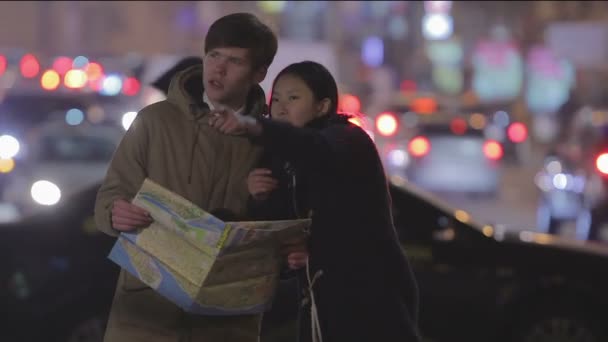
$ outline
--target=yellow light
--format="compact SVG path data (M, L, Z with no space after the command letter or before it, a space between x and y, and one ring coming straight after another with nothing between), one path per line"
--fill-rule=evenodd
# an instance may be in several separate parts
M60 83L60 77L59 75L56 71L52 70L46 70L41 77L40 83L43 89L48 90L53 90L57 89Z
M486 124L486 119L484 115L479 113L476 113L472 114L469 120L469 122L472 128L477 129L479 130L484 128Z
M466 212L462 210L456 210L454 214L456 219L461 222L464 223L468 223L470 219L470 215Z
M67 72L64 79L64 85L68 88L76 89L81 88L85 86L88 80L87 75L83 70L76 69L72 69Z
M488 237L491 237L493 235L494 231L494 230L492 226L487 225L482 228L482 230L483 234Z
M0 173L9 173L14 169L15 165L15 163L13 159L0 159Z

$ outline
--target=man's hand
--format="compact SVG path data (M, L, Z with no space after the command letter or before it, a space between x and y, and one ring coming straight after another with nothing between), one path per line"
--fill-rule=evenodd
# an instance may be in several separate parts
M285 245L282 249L283 254L287 255L287 263L289 268L293 270L299 269L305 266L309 256L307 244L305 240L298 241L292 241Z
M259 168L251 171L248 177L247 182L249 192L255 200L264 200L268 198L269 194L277 188L278 182L275 178L271 177L272 170Z
M147 211L134 205L123 199L118 199L113 202L111 213L112 227L117 230L127 232L140 228L149 226L154 221L152 219Z
M210 113L211 117L208 122L210 126L225 134L234 135L243 135L247 134L256 136L261 133L261 127L254 118L253 118L239 114L228 108L214 109Z

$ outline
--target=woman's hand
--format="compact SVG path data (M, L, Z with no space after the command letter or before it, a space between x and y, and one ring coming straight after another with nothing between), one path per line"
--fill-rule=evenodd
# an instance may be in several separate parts
M237 113L231 109L227 108L221 108L219 109L215 109L210 112L211 117L209 120L209 125L222 133L230 135L244 135L246 134L256 136L261 134L261 125L254 118L242 115Z

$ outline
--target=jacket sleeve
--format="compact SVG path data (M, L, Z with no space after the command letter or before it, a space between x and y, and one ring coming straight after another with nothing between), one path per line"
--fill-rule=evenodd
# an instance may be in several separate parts
M98 229L112 236L116 236L120 233L112 228L111 217L112 204L117 199L122 198L129 201L134 197L147 175L146 167L147 163L147 153L149 138L149 132L146 123L145 112L142 110L122 139L117 148L111 161L104 180L97 194L95 206L95 221Z
M265 147L282 157L293 162L298 170L303 170L317 180L327 174L333 172L337 161L336 156L350 154L352 145L360 140L352 130L359 128L346 125L333 125L321 130L317 129L295 127L288 124L267 119L258 119L262 127L262 134L258 139Z

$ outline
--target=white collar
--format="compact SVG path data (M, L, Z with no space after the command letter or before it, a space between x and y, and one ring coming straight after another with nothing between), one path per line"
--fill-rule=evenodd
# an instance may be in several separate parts
M213 104L211 102L206 93L207 92L203 92L203 101L208 105L211 110L214 110L215 108ZM245 105L244 105L235 112L238 114L243 114L245 107Z

